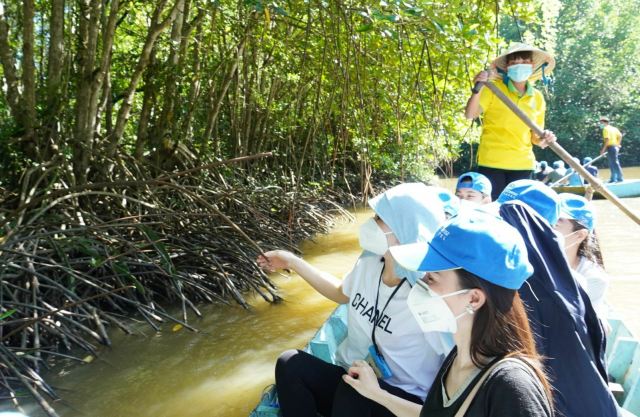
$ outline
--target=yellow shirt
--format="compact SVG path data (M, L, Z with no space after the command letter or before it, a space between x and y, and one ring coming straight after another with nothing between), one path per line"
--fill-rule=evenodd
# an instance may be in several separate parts
M508 170L532 170L535 166L535 157L533 153L531 139L532 133L528 126L523 122L497 97L487 88L483 88L480 93L480 106L483 113L483 126L478 153L478 165L493 168ZM492 82L508 97L535 123L541 128L544 128L544 119L546 104L542 93L528 84L526 92L521 97L510 81L508 87L502 80Z
M606 144L608 138L608 143L607 147L614 146L620 146L622 136L620 131L616 128L610 125L606 125L603 129L604 144Z

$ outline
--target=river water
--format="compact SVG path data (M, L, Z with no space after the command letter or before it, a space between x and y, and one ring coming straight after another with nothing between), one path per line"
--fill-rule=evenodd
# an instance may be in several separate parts
M318 294L298 277L274 276L285 301L277 305L270 305L260 299L252 299L252 310L248 311L236 306L202 306L203 319L192 319L191 324L203 331L196 334L184 329L175 332L169 324L158 334L143 323L134 327L140 334L129 336L114 331L112 348L102 349L100 356L89 365L65 364L60 366L50 380L65 401L54 406L63 417L129 417L206 417L217 416L246 417L258 400L263 389L273 382L274 361L283 350L304 346L335 305ZM595 201L598 218L597 228L601 242L606 266L613 279L607 299L636 335L640 335L640 259L637 254L640 249L640 235L638 226L607 201ZM332 233L303 244L304 257L312 264L337 276L343 276L352 266L360 252L357 239L358 226L372 214L368 209L355 212L356 222L340 221ZM622 200L640 214L640 198ZM640 168L625 169L626 178L640 178ZM453 180L443 180L440 185L453 188ZM34 407L30 410L34 417L44 415Z

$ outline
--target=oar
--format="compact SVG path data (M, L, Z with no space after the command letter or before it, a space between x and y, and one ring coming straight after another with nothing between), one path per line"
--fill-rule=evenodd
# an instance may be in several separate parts
M574 174L574 172L570 172L570 173L566 175L560 179L551 184L548 186L553 187L558 185L562 182L569 178L570 176ZM597 157L591 161L581 166L585 169L597 161L605 156L606 156L606 154L602 154Z
M575 162L572 157L562 146L556 142L549 144L549 148L555 152L561 159L588 181L593 188L619 208L630 218L640 225L640 217L634 212L607 188L598 179L594 177L584 168L580 164ZM529 117L507 97L494 84L487 82L482 82L483 85L490 90L516 115L539 137L542 138L544 134L542 129L529 119Z

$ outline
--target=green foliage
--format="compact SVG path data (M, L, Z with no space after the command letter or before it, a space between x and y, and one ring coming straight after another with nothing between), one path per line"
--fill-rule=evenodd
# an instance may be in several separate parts
M68 155L77 175L84 153L91 152L88 178L97 181L105 179L116 148L119 158L135 157L167 170L193 163L193 157L203 160L274 151L268 167L283 172L292 171L307 181L333 179L372 166L376 176L423 174L459 156L459 144L473 139L461 111L467 98L471 80L503 41L495 34L496 13L516 13L523 23L535 18L533 2L470 3L462 1L365 1L355 6L332 2L240 0L190 0L183 21L180 14L160 32L135 88L122 136L115 136L114 127L139 62L157 3L137 1L121 2L110 61L106 71L109 78L95 78L97 104L93 133L82 134L77 117L84 110L79 99L83 97L82 58L79 3L69 3L65 10L64 62L67 67L58 93L59 107L51 108L47 95L48 36L36 36L36 78L42 81L37 95L39 147L48 151L33 157L43 163L57 153ZM93 44L97 67L106 52L102 50L109 7L99 11L98 41ZM47 2L36 2L37 35L47 33L52 11ZM9 39L17 57L22 34L12 29ZM11 27L18 27L20 11L11 9ZM173 0L161 11L159 20L170 17ZM60 130L51 135L50 125Z
M640 2L613 0L605 3L588 0L564 2L557 21L558 33L567 35L559 35L557 51L558 67L553 97L549 100L547 121L568 151L580 157L597 155L602 145L601 133L597 126L597 120L600 115L608 115L612 120L612 124L628 134L624 138L621 158L623 164L640 164L640 139L636 133L640 127L640 118L638 111L640 100L637 93L640 89L640 80L636 71L640 66L640 34L637 29L640 23L640 17L637 13Z

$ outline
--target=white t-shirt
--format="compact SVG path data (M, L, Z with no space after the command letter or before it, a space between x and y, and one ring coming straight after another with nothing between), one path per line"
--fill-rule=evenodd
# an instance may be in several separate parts
M442 363L452 347L449 336L436 333L424 333L416 322L407 305L407 297L412 287L406 280L392 298L379 319L375 334L376 343L393 374L386 382L416 396L424 400ZM343 280L343 293L349 298L348 311L348 327L347 336L337 349L336 362L347 369L355 360L363 360L368 356L368 349L372 344L371 337L376 307L376 297L379 285L380 291L377 308L379 314L396 288L379 282L384 263L379 255L363 254L356 263L353 269Z
M609 276L599 265L582 256L575 271L581 276L576 276L576 280L580 283L590 299L595 311L600 319L606 319L607 307L605 301L606 290L609 284Z

